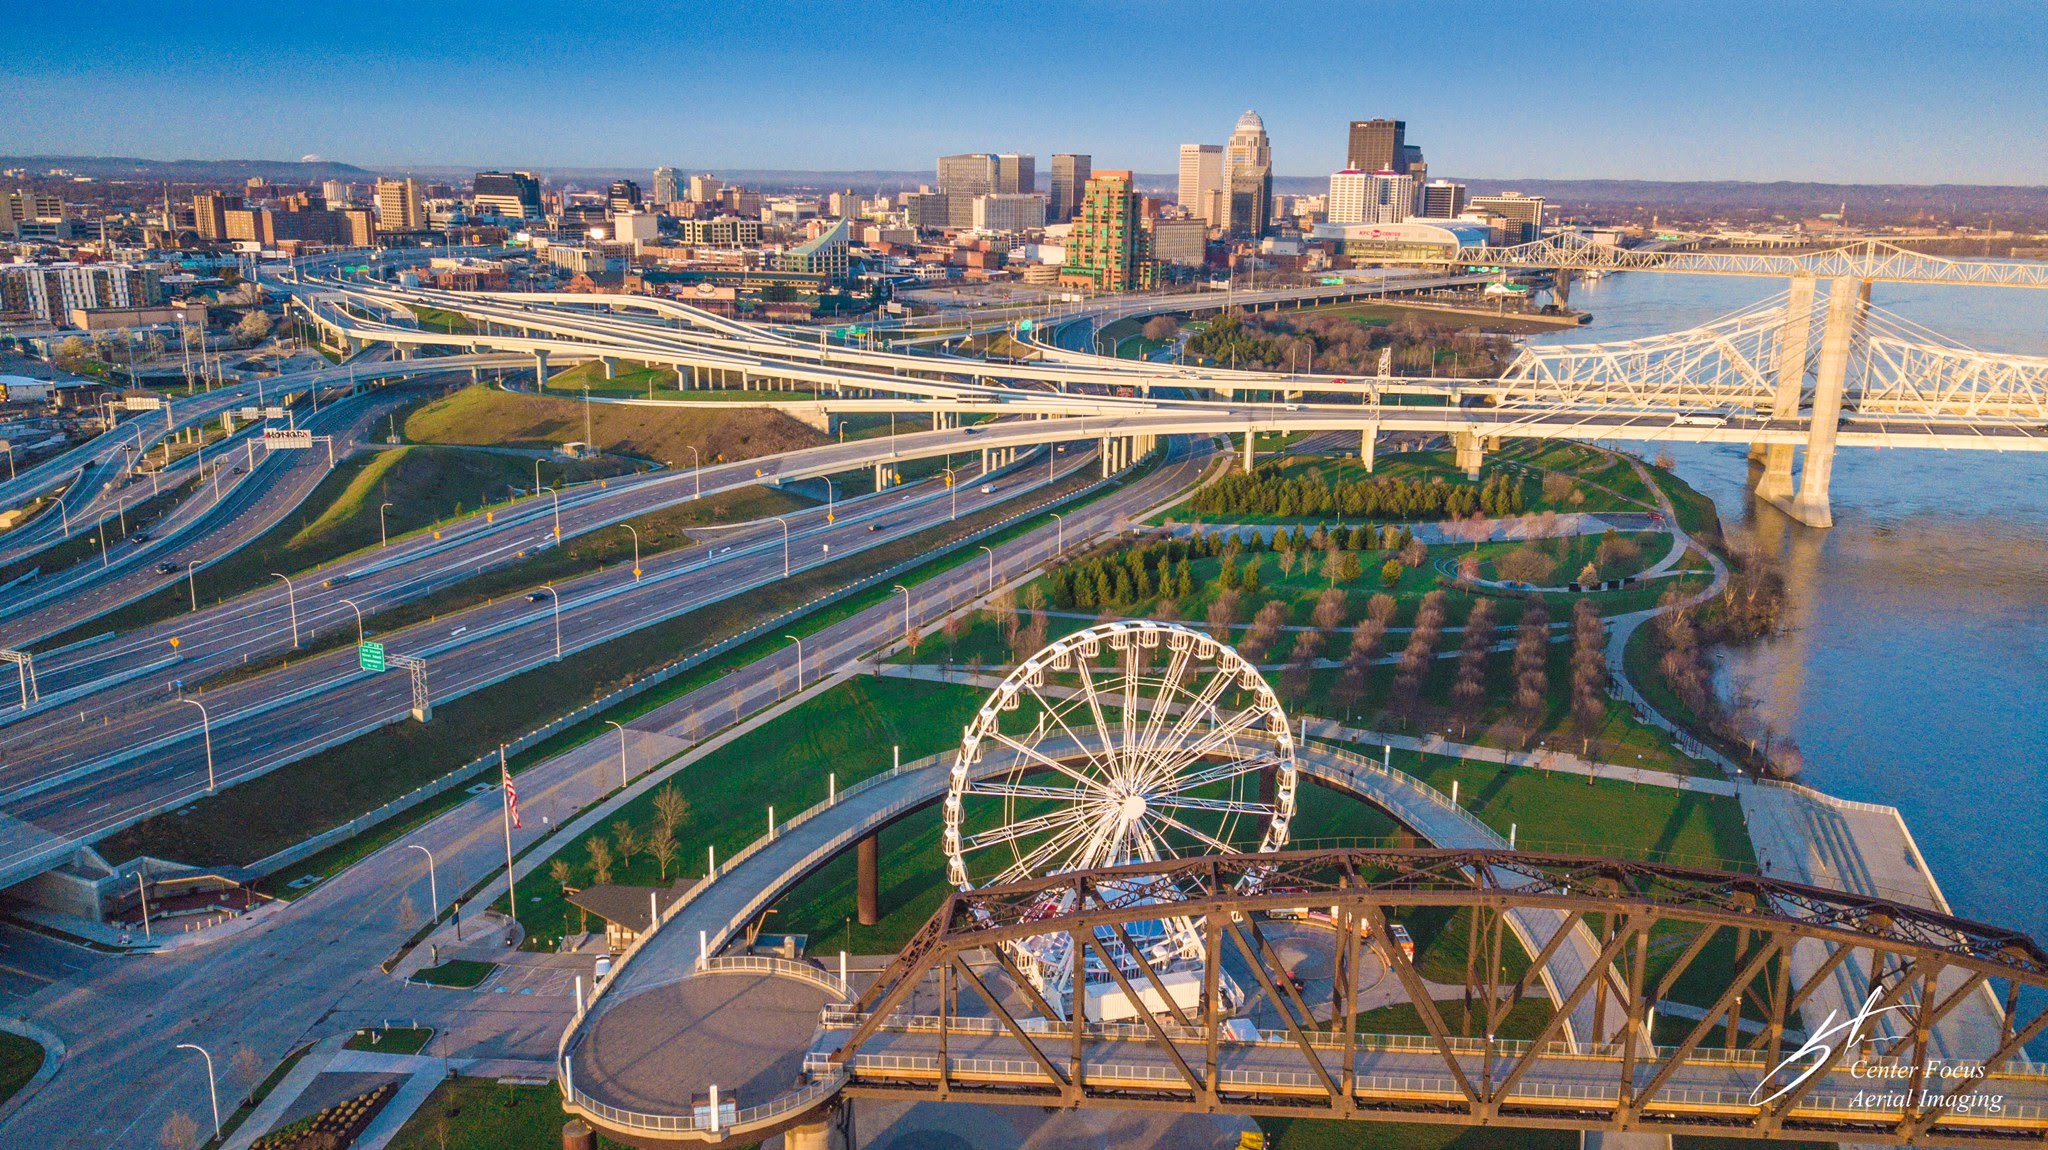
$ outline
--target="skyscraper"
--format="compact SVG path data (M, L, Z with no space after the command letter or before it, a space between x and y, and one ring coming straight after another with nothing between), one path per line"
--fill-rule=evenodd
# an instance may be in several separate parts
M689 200L700 203L707 203L719 199L724 187L723 183L710 173L694 174L689 177Z
M1349 170L1368 172L1388 171L1403 172L1407 169L1405 137L1405 121L1385 119L1350 121L1347 166Z
M939 157L936 167L938 191L971 197L990 193L995 190L996 176L996 157L986 153L967 153Z
M1054 154L1052 160L1048 222L1061 223L1070 221L1079 209L1081 192L1092 173L1092 156L1085 154Z
M1180 148L1178 183L1178 199L1182 208L1211 227L1219 227L1224 225L1224 202L1221 194L1223 178L1223 146L1214 144L1183 144Z
M1153 277L1146 233L1141 225L1137 196L1133 189L1133 173L1126 170L1095 173L1086 183L1080 212L1067 240L1060 278L1062 284L1107 292L1120 292L1149 286Z
M1544 197L1528 196L1518 192L1510 191L1495 195L1475 197L1469 203L1473 210L1499 217L1503 222L1502 237L1506 242L1517 243L1539 239L1542 234L1542 220L1546 205Z
M653 173L653 196L655 204L668 204L682 199L682 184L678 170L672 167L657 167Z
M1002 154L995 157L995 193L1009 195L1027 195L1035 192L1035 156L1028 154Z
M426 225L426 215L419 182L414 179L380 179L376 181L374 195L379 232L408 232L423 229Z
M1464 184L1443 180L1436 180L1423 185L1420 192L1421 211L1417 214L1427 218L1440 219L1454 219L1465 210L1467 202L1467 188Z
M1272 207L1272 167L1269 141L1261 119L1256 112L1247 110L1238 120L1225 149L1224 160L1229 201L1228 229L1233 238L1258 239L1268 232Z
M544 215L538 178L527 172L508 173L492 171L476 173L473 184L473 199L478 212L512 218L537 219Z
M636 182L625 179L612 181L607 194L608 208L614 213L633 211L640 207L642 200L642 193Z

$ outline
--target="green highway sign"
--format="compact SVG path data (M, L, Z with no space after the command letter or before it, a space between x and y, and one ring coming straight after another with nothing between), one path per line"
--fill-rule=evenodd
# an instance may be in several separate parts
M1024 319L1019 322L1018 326L1020 331L1032 331L1035 323L1030 319Z
M379 672L387 671L386 647L380 642L367 641L359 644L358 651L360 668L366 671Z

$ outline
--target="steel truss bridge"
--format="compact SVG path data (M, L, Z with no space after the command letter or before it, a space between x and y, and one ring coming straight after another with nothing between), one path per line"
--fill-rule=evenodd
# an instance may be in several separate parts
M1716 322L1647 339L1527 347L1500 378L1347 377L1224 370L1081 356L1052 363L1010 363L852 347L726 319L673 300L644 296L413 291L318 282L297 286L299 304L314 324L339 343L528 353L543 380L553 358L635 360L675 367L681 385L668 402L690 402L689 388L715 381L744 388L804 390L827 421L838 411L928 411L940 427L967 410L1052 420L1082 416L1128 416L1160 422L1154 432L1356 429L1367 463L1380 430L1416 430L1450 435L1462 465L1476 474L1486 450L1516 436L1746 442L1763 465L1757 492L1808 525L1831 524L1829 490L1835 451L1842 446L2048 451L2048 358L1991 354L1973 350L1870 305L1867 280L1842 275L1823 292L1818 279L1802 273L1777 297ZM462 314L477 330L458 333L420 330L407 308L423 304ZM1042 439L1069 434L1048 423ZM1805 458L1795 483L1795 452Z
M829 1011L807 1070L848 1097L1140 1108L1298 1117L1991 1147L2042 1143L2048 1136L2048 1068L2027 1060L2024 1047L2047 1028L2048 955L2028 937L1903 904L1745 875L1601 859L1511 852L1421 849L1290 852L1192 858L1081 872L954 894L857 1001ZM1108 1023L1064 1019L1013 966L1003 942L1065 932L1076 960L1093 953L1113 975L1137 1016ZM1462 1010L1447 1012L1431 999L1422 970L1397 947L1382 945L1395 918L1435 907L1466 911ZM1202 924L1204 988L1199 1004L1177 1003L1125 931L1158 913L1162 882L1183 895L1175 910ZM1306 904L1329 908L1330 993L1309 998L1292 978L1260 922L1268 912ZM1597 963L1569 986L1535 1038L1506 1039L1499 1032L1551 958L1583 927L1598 941ZM1399 982L1425 1033L1376 1034L1351 987L1374 964ZM1941 1049L1929 1038L1958 1005L1989 990L2002 1005L1998 1025L1971 1050ZM1283 1024L1252 1032L1218 1015L1222 972L1260 990ZM1561 924L1524 967L1509 960L1509 915L1549 910ZM1831 979L1856 978L1850 1004L1865 1006L1860 1018L1814 1017ZM1563 1020L1591 1000L1599 1041L1567 1039ZM1670 996L1689 980L1713 998L1680 1008Z
M1825 249L1787 252L1696 250L1686 246L1628 248L1591 242L1573 233L1564 233L1518 245L1487 245L1462 248L1447 257L1405 261L1390 259L1383 262L1420 262L1513 269L1542 269L1567 272L1663 272L1791 279L1800 276L1911 283L2003 287L2048 288L2048 262L1956 260L1913 251L1886 240L1865 239Z

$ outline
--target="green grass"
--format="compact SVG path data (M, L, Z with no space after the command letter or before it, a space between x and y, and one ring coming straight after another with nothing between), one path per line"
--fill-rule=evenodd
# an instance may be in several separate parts
M390 1054L418 1054L436 1033L432 1027L398 1027L394 1028L374 1028L358 1031L347 1040L344 1047L349 1050L372 1051Z
M32 1039L10 1032L0 1031L0 1103L4 1103L27 1084L41 1068L46 1056L44 1048Z
M388 1144L388 1150L560 1150L566 1116L561 1107L561 1094L555 1085L514 1085L477 1078L453 1078L441 1083ZM623 1146L600 1136L597 1140L598 1150L627 1150Z
M408 305L424 330L448 333L466 334L475 332L474 324L462 313L426 306Z
M675 829L682 851L666 878L704 874L710 847L728 859L765 832L768 806L783 820L827 798L827 774L836 773L840 788L891 768L891 746L900 746L905 761L952 747L981 701L981 692L965 687L861 676L820 693L780 718L739 737L676 774L671 783L690 801L691 816ZM533 946L550 950L580 917L552 881L538 880L522 891L519 917ZM587 844L597 836L612 841L615 825L622 820L633 825L643 838L654 824L653 790L633 800L599 826L561 847L556 857L571 863L574 887L593 882ZM656 862L643 852L613 869L611 882L651 886L662 880Z
M1380 1122L1260 1117L1257 1125L1267 1134L1269 1150L1579 1150L1582 1141L1579 1131Z
M681 466L745 459L824 444L826 435L782 413L755 407L722 409L586 404L580 400L514 393L479 385L466 388L413 411L402 424L403 435L410 442L547 448L573 441L588 442L600 450Z
M423 968L411 976L411 980L430 985L456 989L471 989L479 985L497 969L496 964L464 959L452 959L435 966Z

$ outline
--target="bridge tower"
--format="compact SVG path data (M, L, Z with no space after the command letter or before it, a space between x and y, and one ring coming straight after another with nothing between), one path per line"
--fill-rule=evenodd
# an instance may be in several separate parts
M1843 276L1832 282L1823 330L1813 398L1809 412L1808 437L1796 495L1769 497L1771 502L1793 518L1810 527L1831 527L1832 519L1829 490L1851 349L1858 324L1868 305L1869 282Z
M1772 414L1773 421L1797 419L1802 396L1811 326L1811 314L1816 292L1816 279L1810 275L1800 275L1791 280L1784 321L1779 331L1776 362L1774 368L1775 386ZM1757 497L1775 503L1793 496L1793 467L1795 446L1791 444L1771 444L1760 447L1764 468L1756 487Z

